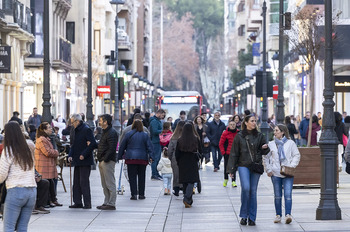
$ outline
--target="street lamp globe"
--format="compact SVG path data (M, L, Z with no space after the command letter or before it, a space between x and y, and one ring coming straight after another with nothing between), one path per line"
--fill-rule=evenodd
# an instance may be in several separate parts
M138 86L142 88L143 86L143 82L144 80L141 75L140 77L139 75Z
M113 59L109 58L106 64L107 66L108 73L113 73L114 72L114 68L115 62L111 60Z
M118 72L118 76L119 78L123 78L126 70L125 66L122 64L119 66Z
M151 84L151 88L150 86L152 92L153 90L154 92L154 86L155 86L152 82Z
M127 71L126 69L127 81L127 82L131 82L132 78L132 72L129 68Z
M132 77L133 81L133 83L136 85L137 84L139 80L139 76L137 72L136 71Z

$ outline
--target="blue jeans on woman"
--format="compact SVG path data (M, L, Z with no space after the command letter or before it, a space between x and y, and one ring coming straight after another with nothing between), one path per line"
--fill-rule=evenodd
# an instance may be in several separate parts
M257 173L251 172L249 168L245 167L238 167L239 177L240 175L241 193L241 202L240 215L238 215L242 218L248 218L253 221L257 220L256 219L257 209L257 189L259 180L261 175Z
M285 207L285 215L289 214L290 215L291 214L292 202L292 193L294 177L286 177L284 178L272 176L271 179L273 184L274 190L274 199L276 215L278 215L282 216L282 186L284 191Z
M13 188L7 189L7 193L5 202L4 213L3 232L11 232L15 231L16 225L17 224L17 232L23 232L28 230L28 224L33 210L36 202L37 191L36 187L17 187Z

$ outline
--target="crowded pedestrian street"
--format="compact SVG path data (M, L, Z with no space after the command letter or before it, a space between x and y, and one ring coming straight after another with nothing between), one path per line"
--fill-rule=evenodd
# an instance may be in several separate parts
M64 192L61 180L57 184L57 197L64 206L51 208L51 214L32 215L29 225L29 232L83 232L133 231L137 232L146 231L167 231L171 232L208 231L228 232L245 231L260 231L264 232L285 231L350 231L350 180L344 171L339 174L340 184L338 190L338 197L339 205L342 211L342 220L319 221L315 219L319 198L320 188L293 188L293 196L292 223L288 225L284 223L284 217L280 223L272 222L275 216L273 190L270 178L263 174L259 183L258 192L258 205L256 227L239 225L240 195L240 183L237 177L237 187L233 188L229 182L228 187L222 187L223 171L223 161L218 172L213 172L212 162L208 162L200 172L202 184L202 190L200 194L196 193L193 197L194 203L191 208L185 208L182 201L182 194L178 197L171 195L164 195L162 181L150 180L151 170L149 165L146 171L147 175L146 180L145 200L130 200L130 191L128 181L122 175L122 183L125 187L124 195L117 195L116 210L110 211L99 210L95 208L103 201L103 193L100 182L100 174L98 170L92 170L90 176L92 203L92 209L69 209L70 201L69 167L63 167L63 178L68 192ZM115 175L118 181L120 170L120 162L116 167ZM2 220L0 226L2 232Z

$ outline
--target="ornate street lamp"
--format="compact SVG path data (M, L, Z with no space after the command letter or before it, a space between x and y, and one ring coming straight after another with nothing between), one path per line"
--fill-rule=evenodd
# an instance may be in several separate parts
M118 72L118 81L116 81L118 87L116 93L115 105L115 109L117 108L119 108L120 106L121 111L120 118L121 122L123 122L123 118L122 101L124 98L124 77L126 69L124 65L122 63L119 67ZM116 110L113 112L116 113L117 113ZM121 129L122 131L122 126Z
M322 172L321 177L321 188L319 205L316 211L316 220L341 220L341 210L338 204L337 195L337 147L339 142L335 131L334 106L335 104L333 100L334 94L333 60L332 33L332 0L325 0L325 61L324 68L325 72L324 79L324 90L323 92L324 100L323 104L324 108L322 128L322 132L319 143L321 151L321 168Z
M43 61L44 65L44 71L43 76L44 74L43 83L44 90L42 95L43 103L42 102L43 109L42 122L47 122L51 123L52 119L51 113L50 110L51 105L50 101L51 97L50 92L50 57L49 50L50 52L49 27L49 23L50 25L49 18L49 2L48 0L44 0L44 20L43 24L44 36L44 57Z
M125 2L125 0L114 0L110 1L110 4L115 5L116 5L115 27L115 67L114 71L116 75L118 72L118 26L119 22L118 17L118 5L124 4ZM121 127L121 125L119 119L119 115L118 96L118 81L115 81L115 86L116 92L114 113L114 117L113 126L117 131L119 134Z
M269 141L268 136L268 134L269 126L267 122L268 118L267 107L267 85L266 60L266 13L267 9L266 5L266 1L264 0L262 9L263 11L262 15L263 17L263 54L262 52L263 60L263 73L262 78L263 76L262 87L262 94L263 98L262 105L262 118L261 116L262 122L260 128L262 133L264 134L267 143Z
M139 76L137 72L135 72L132 78L133 83L134 87L134 106L136 109L137 103L137 85L139 80Z

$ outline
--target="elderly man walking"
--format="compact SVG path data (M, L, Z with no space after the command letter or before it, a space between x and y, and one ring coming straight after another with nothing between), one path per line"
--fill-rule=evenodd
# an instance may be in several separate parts
M93 151L97 146L96 142L93 135L93 131L83 122L80 114L73 114L70 120L72 126L74 127L75 137L69 152L68 161L74 165L73 193L73 198L74 204L68 207L71 208L78 208L91 209L91 196L89 179L91 171L91 167L94 163L93 158ZM82 196L84 201L84 205L83 207L82 200Z
M116 160L117 156L116 151L118 139L118 133L112 126L112 116L108 114L104 114L99 117L99 125L103 130L102 135L100 141L98 145L98 152L97 156L99 163L99 167L101 178L101 182L105 198L103 204L97 207L97 209L106 210L116 210L116 187L115 170Z

